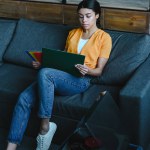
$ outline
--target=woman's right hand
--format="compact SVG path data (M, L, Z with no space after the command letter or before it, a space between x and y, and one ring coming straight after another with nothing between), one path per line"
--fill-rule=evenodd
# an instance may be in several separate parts
M39 69L41 67L41 63L37 61L32 61L32 65L34 69Z

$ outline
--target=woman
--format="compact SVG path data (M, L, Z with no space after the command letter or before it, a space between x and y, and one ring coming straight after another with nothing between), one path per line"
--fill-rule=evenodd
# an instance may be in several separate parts
M37 150L47 150L50 146L52 139L57 127L55 123L49 122L52 114L53 103L54 99L54 93L56 92L61 95L71 95L83 92L88 89L90 85L90 81L92 77L100 76L106 63L107 63L110 53L112 44L110 36L102 30L97 27L97 22L100 16L100 7L99 3L95 0L82 0L78 6L77 10L81 27L73 30L69 34L66 43L66 51L72 53L76 53L81 54L86 56L85 59L84 65L76 64L75 66L79 71L82 75L82 77L76 77L69 74L65 72L59 70L48 68L44 68L40 69L38 75L37 83L38 84L34 83L22 92L19 97L13 115L12 122L9 133L8 140L7 150L14 150L17 148L17 144L20 144L29 118L31 109L35 104L37 95L35 93L36 88L38 88L39 106L38 116L41 118L40 131L37 137ZM40 63L34 61L32 66L36 69L40 67Z

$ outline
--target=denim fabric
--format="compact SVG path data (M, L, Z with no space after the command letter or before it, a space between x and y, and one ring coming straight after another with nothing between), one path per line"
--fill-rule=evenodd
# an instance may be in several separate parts
M12 143L20 144L22 140L29 118L31 110L31 109L35 104L39 98L39 110L38 114L40 118L49 118L51 117L52 107L53 109L54 94L55 92L60 95L71 95L83 92L90 86L90 78L88 77L76 77L69 74L65 72L59 70L48 68L44 68L39 71L38 78L38 82L34 83L31 85L20 94L19 98L14 110L12 121L9 134L8 137L8 141Z

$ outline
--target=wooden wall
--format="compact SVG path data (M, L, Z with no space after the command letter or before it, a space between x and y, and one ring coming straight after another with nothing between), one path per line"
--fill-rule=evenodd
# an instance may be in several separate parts
M33 2L24 1L16 0L0 0L0 17L9 18L19 19L20 18L26 18L39 21L45 22L56 23L74 25L79 25L78 18L76 11L77 6L75 5L54 4L54 3ZM150 25L149 21L150 13L150 12L146 11L138 11L132 10L118 9L106 8L102 8L101 20L101 24L102 28L107 29L123 31L135 32L140 33L150 33L149 25Z

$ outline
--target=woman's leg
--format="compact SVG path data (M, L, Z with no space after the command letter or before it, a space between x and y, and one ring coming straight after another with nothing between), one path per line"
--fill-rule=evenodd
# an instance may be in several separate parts
M89 87L90 83L90 78L84 77L78 77L72 76L72 75L62 71L54 69L48 68L44 68L39 71L38 78L39 104L39 110L38 114L40 118L51 118L51 114L53 106L54 97L54 93L56 93L60 95L64 95L64 96L77 94L83 92Z
M45 137L46 137L50 134L54 134L55 131L50 132L51 128L51 125L54 130L56 130L57 129L53 127L55 126L54 124L50 125L49 122L49 118L51 118L51 114L53 106L54 96L54 94L55 92L61 95L71 95L83 92L84 91L89 87L90 83L90 78L80 77L81 78L73 76L65 72L54 69L48 68L44 68L42 69L41 69L38 75L38 80L39 100L39 112L38 114L40 118L43 118L41 124L41 128L40 133L37 138L38 146L39 148L42 144L40 143L46 143L46 141L49 141L49 144L46 149L48 149L50 145L53 135L49 136L51 138L47 139L42 136L44 132ZM43 137L43 141L42 139Z
M38 84L34 83L33 84L23 91L20 95L18 99L18 101L15 107L13 114L12 120L8 137L8 143L7 150L15 150L18 144L20 144L24 134L25 130L26 129L30 114L32 108L35 102L35 99L37 99L36 91L37 85Z

